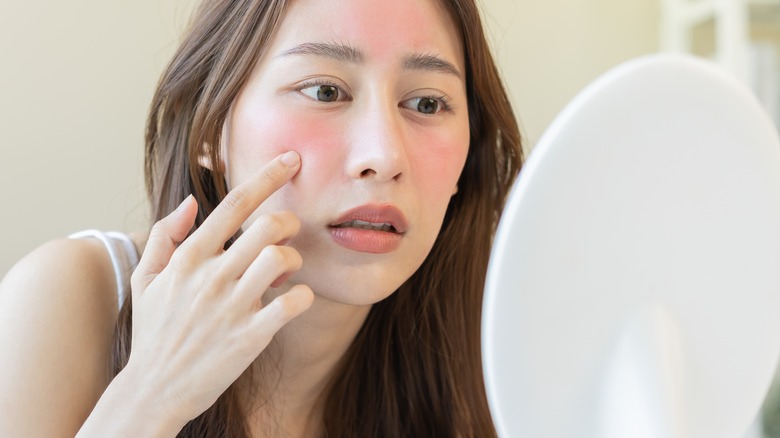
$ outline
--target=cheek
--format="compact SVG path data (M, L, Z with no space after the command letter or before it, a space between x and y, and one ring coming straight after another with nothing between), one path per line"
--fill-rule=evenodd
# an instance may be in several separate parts
M246 108L233 116L227 152L231 171L237 179L232 179L232 185L235 186L276 156L290 150L298 152L302 160L302 168L295 180L297 185L317 184L332 176L343 161L335 151L339 150L338 145L343 143L342 132L330 118L319 114L308 114L304 112L279 111L280 105L273 108L247 110Z
M442 200L443 203L448 203L460 175L467 156L469 138L468 129L463 130L454 127L451 129L443 130L433 135L429 134L422 138L416 139L415 144L419 146L414 149L414 154L409 158L416 170L415 174L417 187L425 187L432 199Z

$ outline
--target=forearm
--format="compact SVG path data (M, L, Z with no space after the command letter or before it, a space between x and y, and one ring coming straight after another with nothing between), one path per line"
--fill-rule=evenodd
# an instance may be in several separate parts
M158 397L161 391L156 391L152 388L144 387L134 376L133 370L126 369L117 375L100 398L90 415L78 433L76 438L104 437L108 436L120 438L125 437L175 437L185 424L186 420L177 417L163 408L164 404Z

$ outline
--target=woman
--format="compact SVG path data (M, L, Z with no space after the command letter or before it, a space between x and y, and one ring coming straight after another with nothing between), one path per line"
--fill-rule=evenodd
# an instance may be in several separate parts
M17 264L0 287L1 348L6 352L0 370L1 436L244 436L369 437L494 436L481 376L479 333L482 291L491 239L506 194L522 162L518 129L494 65L472 0L292 0L206 0L158 87L147 126L145 175L155 224L147 238L135 241L143 253L130 283L133 296L122 299L123 281L101 243L94 239L66 239L46 244Z

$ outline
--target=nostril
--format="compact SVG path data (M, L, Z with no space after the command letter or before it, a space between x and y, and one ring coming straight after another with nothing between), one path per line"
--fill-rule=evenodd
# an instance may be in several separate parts
M361 172L361 177L364 177L376 174L376 171L372 169L366 169Z

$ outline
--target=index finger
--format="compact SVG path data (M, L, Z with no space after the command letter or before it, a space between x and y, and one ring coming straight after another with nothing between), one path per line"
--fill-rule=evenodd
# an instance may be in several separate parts
M235 234L240 227L247 219L267 198L290 180L297 172L300 165L300 156L295 152L289 151L277 157L268 163L255 175L230 191L203 223L183 245L191 245L197 241L198 251L205 251L211 254L216 253L222 249L226 241Z

